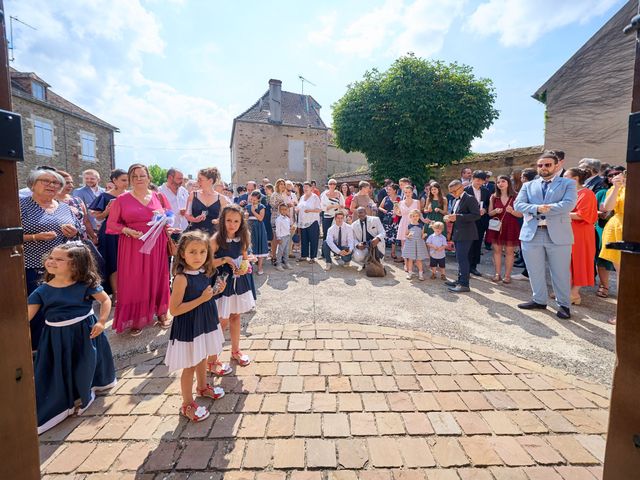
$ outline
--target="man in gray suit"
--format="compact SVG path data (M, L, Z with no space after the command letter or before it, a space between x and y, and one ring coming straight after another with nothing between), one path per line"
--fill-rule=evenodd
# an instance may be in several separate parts
M104 192L104 188L99 186L100 176L96 170L92 169L86 169L83 173L84 186L76 189L73 191L72 195L81 199L88 209L94 200L100 193ZM93 215L89 215L89 219L94 229L97 231L98 225L96 220Z
M575 182L559 175L561 168L558 157L552 153L544 153L537 161L538 178L523 185L513 207L524 214L524 222L520 234L521 248L528 270L533 296L532 300L517 306L522 309L546 309L548 294L546 279L546 264L548 260L553 287L558 305L557 316L562 319L570 319L570 291L571 283L570 270L571 252L573 241L570 213L576 205L577 195Z

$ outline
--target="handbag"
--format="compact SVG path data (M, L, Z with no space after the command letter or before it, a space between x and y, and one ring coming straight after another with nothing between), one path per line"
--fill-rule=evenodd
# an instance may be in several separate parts
M377 255L377 247L371 244L369 246L369 252L367 257L366 262L365 272L368 277L383 277L386 275L386 271L380 260Z

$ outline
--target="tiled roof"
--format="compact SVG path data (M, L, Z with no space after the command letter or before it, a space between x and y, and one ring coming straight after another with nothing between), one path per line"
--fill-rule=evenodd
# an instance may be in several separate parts
M67 113L74 115L90 122L114 131L119 131L118 128L104 121L62 97L54 92L48 87L45 101L39 100L32 96L31 92L24 89L16 79L23 78L30 78L38 81L48 86L42 79L32 72L19 72L11 67L10 72L12 80L11 85L12 94L33 102L42 103Z
M321 107L317 101L308 95L303 95L285 91L282 91L281 101L282 101L282 125L306 127L309 125L313 128L317 128L326 129L327 128L320 116L319 111ZM267 91L258 101L234 120L262 123L269 123L270 114L269 109L269 91Z

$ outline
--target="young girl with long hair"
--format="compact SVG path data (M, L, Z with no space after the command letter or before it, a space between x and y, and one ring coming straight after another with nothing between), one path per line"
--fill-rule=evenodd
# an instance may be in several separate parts
M68 416L74 413L80 414L89 407L95 397L94 391L108 389L116 384L115 368L108 340L102 333L111 309L111 300L103 290L95 261L89 250L80 240L63 244L53 249L44 262L46 272L43 283L28 296L28 316L30 321L40 309L46 318L40 339L34 367L38 424L38 434L43 433L61 422ZM100 303L99 319L95 316L92 306L95 299Z
M198 396L216 400L224 396L224 390L219 387L213 387L206 382L207 357L217 359L223 348L224 336L219 326L217 310L213 297L225 286L222 282L217 284L217 292L211 285L211 278L214 274L213 257L208 236L199 230L183 233L178 244L178 249L173 261L173 286L170 301L170 312L174 317L171 329L165 360L170 372L182 369L181 380L182 405L179 413L194 422L199 422L209 417L209 412L205 407L196 405L192 394L194 374L197 382L196 391Z
M265 216L266 210L265 206L260 203L262 193L258 190L253 190L249 197L249 202L245 208L247 213L251 238L251 247L253 255L257 257L258 275L263 275L263 265L264 259L268 256L269 252L267 237L267 232L263 221Z
M231 359L236 361L240 366L247 366L251 361L250 357L240 351L240 334L241 328L240 315L251 310L255 307L256 296L254 283L249 262L248 250L250 246L250 234L241 207L233 203L224 207L220 216L219 229L211 239L211 247L214 255L213 266L218 269L220 274L229 274L226 287L216 301L222 329L229 328L231 343ZM221 364L215 359L210 359L209 364L213 363L217 369Z
M433 182L430 186L425 201L424 210L425 218L429 220L426 224L426 229L425 231L428 236L434 233L431 225L436 222L442 222L444 225L444 215L447 214L447 199L443 194L441 186L437 182ZM444 229L444 233L446 236L446 226Z

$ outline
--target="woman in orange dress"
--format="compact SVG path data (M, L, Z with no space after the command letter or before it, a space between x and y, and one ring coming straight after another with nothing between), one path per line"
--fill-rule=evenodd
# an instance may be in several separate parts
M595 226L598 216L597 201L594 193L589 189L584 187L584 183L590 175L588 171L578 168L571 168L564 173L566 178L574 180L577 186L577 202L575 208L570 214L574 239L572 250L571 267L572 278L571 303L577 305L581 304L580 290L581 286L592 286L595 282L595 272L594 259L596 250L595 239Z

